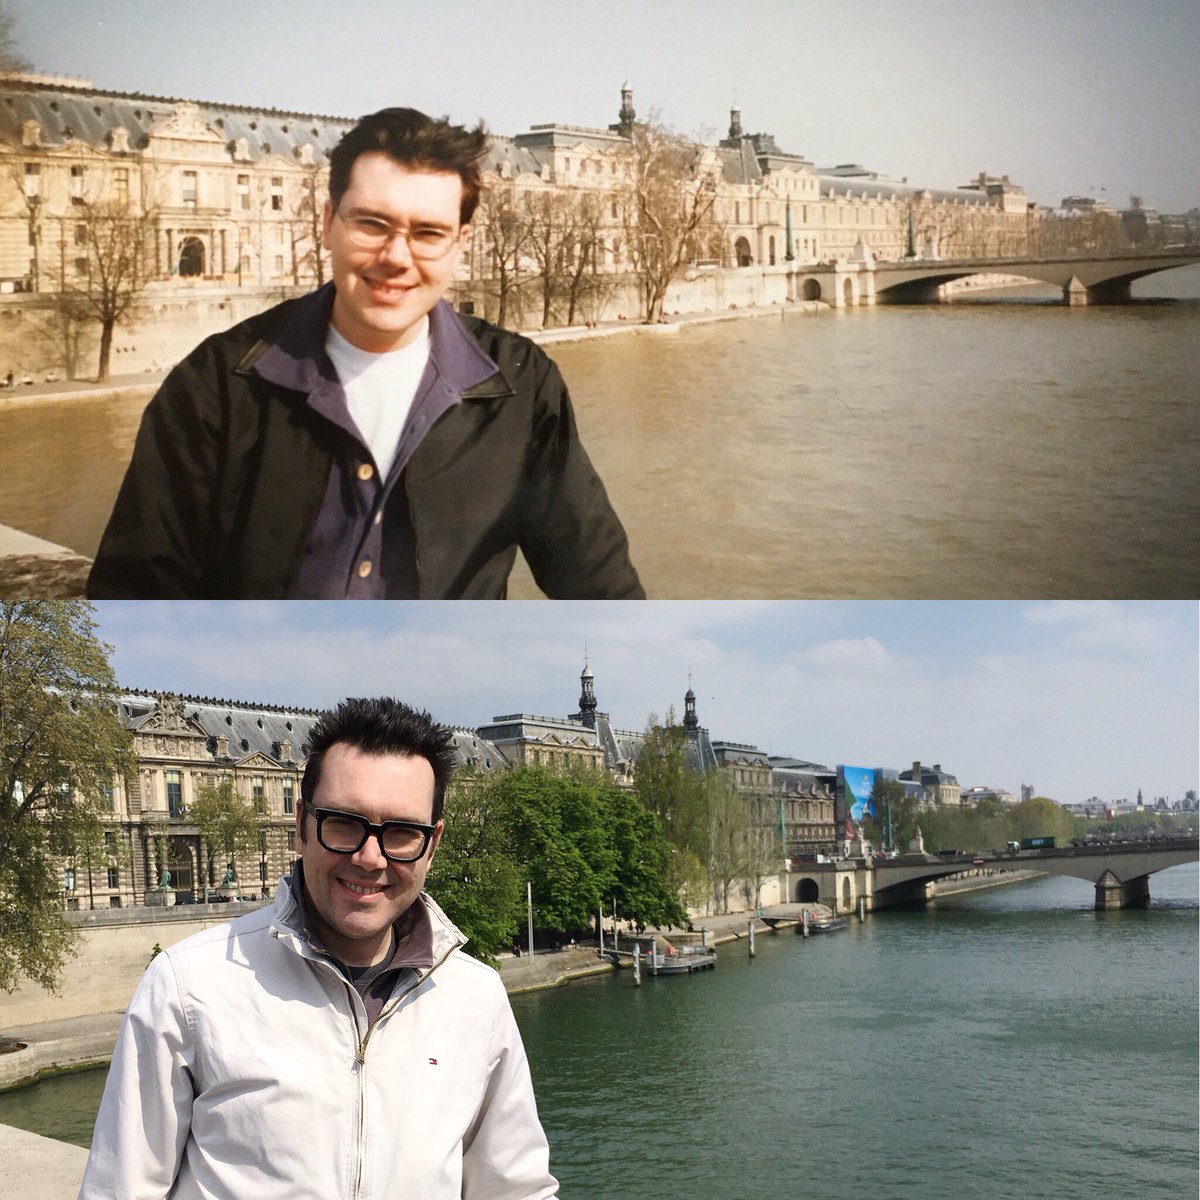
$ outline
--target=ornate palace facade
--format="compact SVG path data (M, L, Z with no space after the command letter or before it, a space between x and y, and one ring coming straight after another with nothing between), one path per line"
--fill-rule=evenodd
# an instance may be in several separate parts
M162 902L167 891L179 901L203 901L210 895L257 897L271 892L292 861L295 821L309 733L319 714L311 710L281 708L237 701L130 690L121 696L120 715L133 739L136 768L126 777L115 777L109 799L109 855L101 862L72 864L75 884L67 899L72 907L113 907ZM598 710L591 669L584 667L578 712L565 717L506 714L476 729L456 728L454 734L459 766L477 773L534 764L563 772L578 762L607 771L619 786L629 787L646 734L614 728L608 714ZM689 766L698 771L723 771L765 825L780 829L791 856L832 848L836 838L832 771L818 764L769 758L755 747L712 740L697 718L693 691L685 695L684 729ZM208 844L188 813L201 791L226 783L260 818L258 853L238 859L230 881L224 855Z

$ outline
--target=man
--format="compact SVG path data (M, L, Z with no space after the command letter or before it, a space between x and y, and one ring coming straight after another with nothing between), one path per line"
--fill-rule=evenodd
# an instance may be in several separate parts
M497 973L462 953L463 937L422 889L443 829L441 801L454 762L450 733L403 704L384 699L346 701L318 721L311 735L296 826L299 858L272 905L187 939L154 957L125 1014L99 1113L79 1199L172 1197L181 1200L324 1200L352 1196L469 1200L542 1200L557 1195L521 1040Z
M209 338L172 371L145 412L131 461L89 578L89 596L134 598L501 598L519 546L542 590L552 598L640 598L644 594L629 558L625 533L579 440L569 396L555 365L531 341L471 317L458 317L443 298L467 243L487 136L408 109L386 109L362 120L333 150L323 230L333 283Z

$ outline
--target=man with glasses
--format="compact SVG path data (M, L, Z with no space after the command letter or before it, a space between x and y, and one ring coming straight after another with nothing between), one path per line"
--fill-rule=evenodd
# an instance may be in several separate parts
M408 109L387 109L363 119L333 149L323 226L333 282L211 337L174 369L146 410L128 469L89 578L89 596L124 598L502 598L519 548L541 589L552 598L638 598L645 595L629 558L626 534L579 439L567 390L553 362L531 341L472 317L458 316L444 299L462 255L481 187L480 161L488 146L483 126L471 131Z
M442 832L443 793L455 762L450 732L401 703L384 700L348 700L316 722L310 737L296 826L299 859L278 888L275 904L179 942L154 958L126 1012L100 1108L79 1200L138 1196L230 1200L363 1195L436 1200L545 1200L557 1194L524 1051L499 975L461 952L464 938L422 889Z

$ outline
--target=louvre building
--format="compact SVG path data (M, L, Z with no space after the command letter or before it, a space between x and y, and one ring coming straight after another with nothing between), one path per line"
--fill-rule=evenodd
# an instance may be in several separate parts
M86 872L77 862L68 907L80 908L199 902L215 896L268 897L292 861L295 821L309 733L320 714L312 710L273 707L232 700L130 690L121 694L120 716L133 738L136 765L127 776L114 778L109 799L109 859ZM577 712L565 717L505 714L476 729L455 728L454 736L459 769L485 773L529 764L563 772L579 761L605 770L618 786L629 787L645 734L618 729L597 705L593 672L584 666ZM697 718L694 693L687 689L684 724L689 765L699 771L725 771L736 789L776 827L783 815L791 855L808 854L831 847L835 839L833 772L818 764L769 757L753 746L712 740ZM253 861L238 860L231 880L228 865L189 820L189 809L200 789L214 787L229 780L236 794L261 815L258 852Z

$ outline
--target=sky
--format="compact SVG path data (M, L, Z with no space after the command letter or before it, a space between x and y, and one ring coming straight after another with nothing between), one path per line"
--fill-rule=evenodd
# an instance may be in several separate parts
M823 166L853 162L930 187L957 187L982 172L1008 175L1039 203L1055 206L1067 195L1087 194L1123 207L1134 192L1162 212L1182 212L1200 204L1200 71L1200 4L1191 0L743 0L339 0L92 0L5 0L20 51L41 71L88 77L100 88L349 117L400 103L511 135L546 121L602 127L616 120L621 83L629 81L640 118L656 110L662 122L690 135L724 136L733 102L741 106L745 131L773 133L780 147Z
M99 636L113 647L113 662L121 686L301 708L327 708L346 696L389 694L426 709L443 723L472 727L513 712L562 717L576 711L585 657L594 674L598 705L619 729L640 730L673 705L680 719L690 678L700 721L714 739L751 744L770 754L867 767L939 763L963 784L1019 791L1022 782L1062 803L1164 796L1173 801L1198 784L1200 749L1200 606L1192 602L560 602L398 602L372 603L294 602L98 602Z

